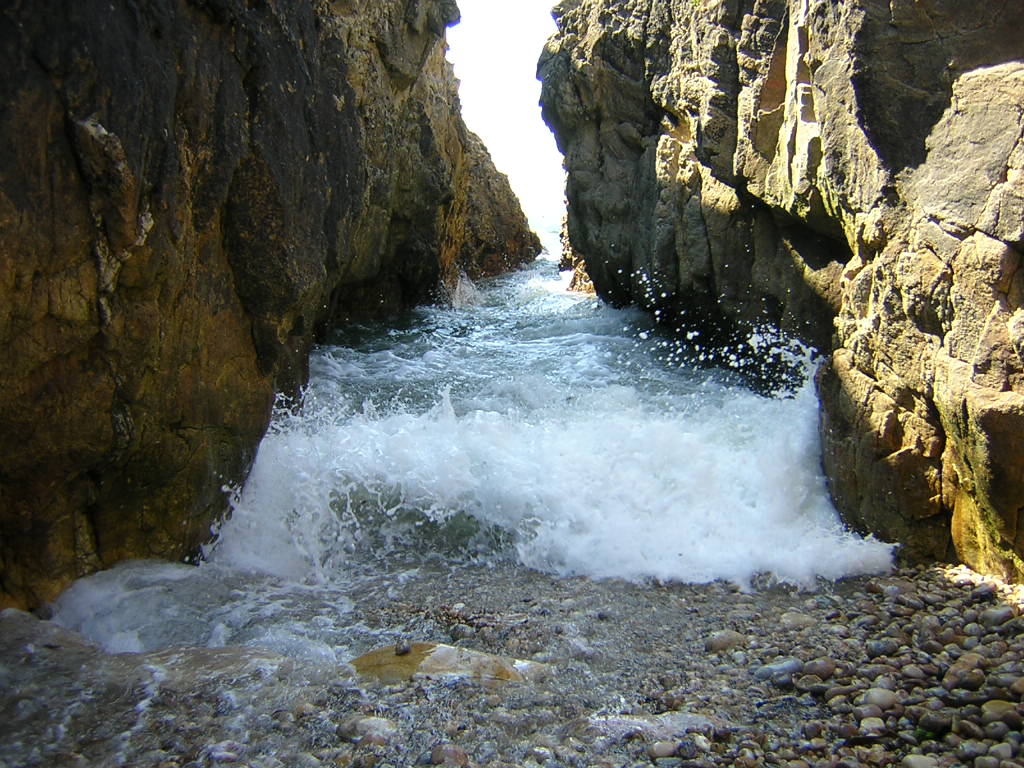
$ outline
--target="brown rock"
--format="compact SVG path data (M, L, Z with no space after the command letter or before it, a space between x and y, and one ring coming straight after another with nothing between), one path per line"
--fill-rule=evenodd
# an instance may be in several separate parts
M893 709L900 701L899 695L893 691L881 688L870 688L863 694L863 704L877 706L883 711L887 711Z
M454 766L467 766L469 762L468 756L465 750L453 744L439 744L432 749L431 754L431 762L433 765Z
M822 680L828 680L835 673L837 666L836 662L832 659L827 657L820 657L804 663L803 674L815 675Z
M886 733L886 728L885 723L880 717L866 717L860 721L859 733L866 737L877 737Z
M444 29L458 17L451 0L423 1L412 14L401 0L386 0L358 10L347 3L262 3L253 8L222 0L192 4L170 0L118 6L89 0L52 10L30 3L5 8L0 50L6 76L1 90L0 136L10 151L0 164L0 430L0 605L34 606L53 597L75 577L129 557L192 557L228 504L223 487L244 480L277 393L293 394L305 381L308 352L318 332L357 312L388 310L431 299L462 270L482 274L531 258L540 250L505 183L459 117L456 84L444 55Z
M747 643L747 636L732 630L721 630L712 633L705 641L704 647L706 651L715 653L728 650Z
M438 679L450 679L459 678L476 680L488 684L498 685L509 682L521 682L543 676L549 671L549 667L542 663L498 656L478 651L441 644L417 642L398 648L391 646L369 652L349 662L358 674L391 683L417 678Z
M1019 699L1024 699L1024 677L1020 677L1009 686L1009 692Z

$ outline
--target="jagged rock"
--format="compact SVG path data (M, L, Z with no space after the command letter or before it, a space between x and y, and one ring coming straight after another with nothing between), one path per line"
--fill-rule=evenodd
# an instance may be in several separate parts
M454 77L444 57L444 29L459 16L453 0L295 3L228 0L150 0L117 6L88 0L54 7L8 2L0 11L0 135L7 150L0 162L0 471L0 604L38 605L78 576L131 556L192 556L226 506L223 487L243 479L268 420L275 393L293 394L306 378L307 353L316 335L346 316L396 309L434 297L462 271L487 273L532 258L540 249L503 178L461 120Z
M560 271L571 271L572 275L570 279L569 289L576 292L587 293L594 293L594 287L586 271L584 256L573 248L568 231L568 215L562 217L560 232L560 244L562 249L559 267Z
M1024 273L1019 268L1024 240L1024 121L1020 109L1024 70L1012 11L1004 5L953 0L830 3L825 0L620 0L564 0L554 11L560 28L540 59L544 113L567 159L570 244L582 253L598 294L616 303L637 302L678 327L699 328L706 339L765 319L833 354L819 374L824 462L837 507L852 526L901 543L910 558L959 557L977 569L1024 578L1024 318Z

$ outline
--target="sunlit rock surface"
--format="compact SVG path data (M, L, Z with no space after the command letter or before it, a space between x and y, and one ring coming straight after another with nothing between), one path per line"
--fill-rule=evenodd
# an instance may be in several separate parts
M530 661L506 658L469 649L434 643L400 643L395 646L374 650L349 662L358 674L385 682L396 682L421 677L431 679L468 679L491 685L498 685L509 682L521 682L545 673L545 665Z
M851 525L903 543L911 558L958 557L977 569L1024 578L1024 273L1019 269L1024 238L1024 117L1024 47L1015 31L1017 10L1005 4L951 0L834 3L823 0L566 0L555 7L559 30L540 59L545 114L567 158L570 245L582 253L598 294L616 303L635 302L709 339L728 338L735 324L769 321L833 354L820 374L824 459L835 501Z
M392 311L441 296L462 271L487 274L528 260L541 250L504 179L460 118L455 79L444 57L444 31L459 15L452 0L309 3L167 0L112 5L88 0L58 7L8 2L0 12L0 133L5 147L0 168L0 604L33 605L53 597L75 577L130 556L186 557L209 535L210 524L225 508L223 485L242 479L268 421L275 392L293 393L305 381L308 351L317 334L348 316Z

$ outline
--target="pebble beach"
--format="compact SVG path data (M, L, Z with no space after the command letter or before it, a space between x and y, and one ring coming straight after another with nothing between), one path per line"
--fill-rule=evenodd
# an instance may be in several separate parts
M176 648L142 654L107 654L66 629L24 613L6 610L0 620L0 722L4 722L0 767L149 765L155 768L313 768L317 766L397 767L411 765L699 768L766 765L805 768L869 766L1008 768L1023 766L1024 588L950 566L902 569L886 576L823 582L813 591L763 584L746 592L730 584L637 584L615 580L561 579L511 566L465 567L403 574L351 595L369 646L399 659L413 643L440 643L477 655L528 664L529 675L499 680L470 666L388 680L358 674L353 665L328 665L250 647Z

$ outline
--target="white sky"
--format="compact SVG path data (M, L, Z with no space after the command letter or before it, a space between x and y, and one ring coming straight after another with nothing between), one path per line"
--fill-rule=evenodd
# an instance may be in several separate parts
M550 131L542 120L539 106L540 84L536 79L536 64L547 38L557 30L549 12L557 0L458 0L463 21L448 30L449 57L461 82L460 93L465 121L470 129L480 135L490 151L498 169L507 174L534 229L543 237L543 230L558 229L564 209L564 176L561 157Z

